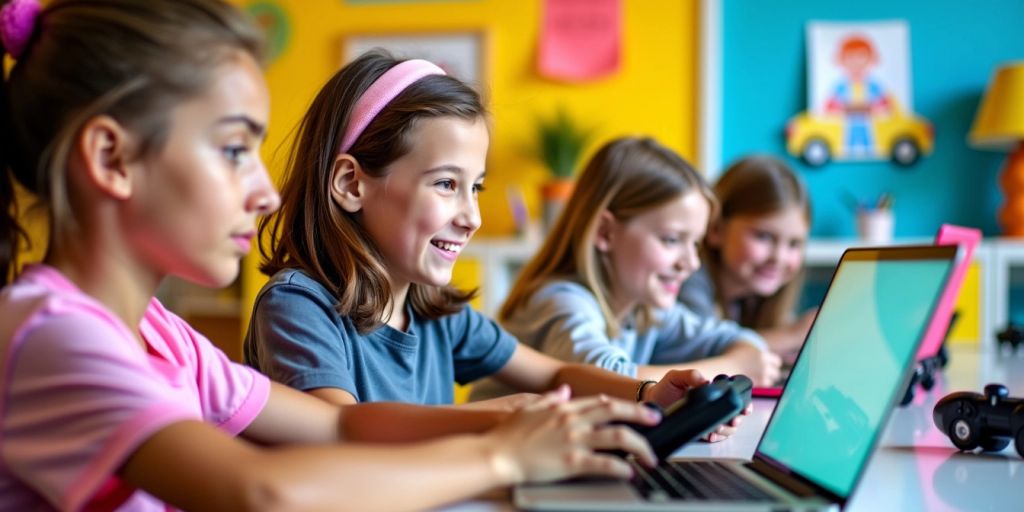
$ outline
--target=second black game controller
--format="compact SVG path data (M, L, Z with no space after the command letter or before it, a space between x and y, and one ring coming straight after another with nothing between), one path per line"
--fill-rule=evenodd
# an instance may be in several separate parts
M948 363L948 352L946 345L951 331L959 317L959 312L953 310L943 339L934 355L920 359L915 364L914 372L906 390L899 404L901 406L909 405L913 401L915 394L915 390L918 384L926 391L930 391L934 386L937 376Z
M659 460L663 460L681 447L713 431L719 426L737 416L751 403L753 384L749 378L743 375L726 376L718 375L711 382L690 389L684 397L664 410L662 420L658 425L650 426L629 425L646 438Z
M955 446L961 450L972 450L980 446L984 451L1000 451L1006 448L1012 440L1018 453L1024 457L1024 399L1009 397L1008 390L1003 384L990 384L985 387L984 394L969 392L954 392L944 397L937 402L933 410L933 420L937 428L949 437Z
M940 355L936 355L917 361L906 390L899 404L900 406L904 406L908 405L912 402L915 395L915 390L918 384L926 391L930 391L933 388L936 381L936 376L941 370L945 363Z

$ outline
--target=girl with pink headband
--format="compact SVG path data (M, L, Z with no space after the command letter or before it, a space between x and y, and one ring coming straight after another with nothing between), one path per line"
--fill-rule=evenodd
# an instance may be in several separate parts
M483 187L489 137L485 111L476 92L430 63L417 60L400 62L383 53L371 52L348 64L323 86L298 128L282 190L282 210L260 222L260 239L270 241L260 270L272 277L258 294L244 347L246 361L276 380L340 406L385 400L450 406L453 402L453 381L466 384L488 375L521 392L538 393L569 384L577 395L605 394L635 401L650 400L666 406L681 398L687 389L706 381L697 371L670 371L658 382L636 380L588 365L564 363L523 345L495 323L466 305L473 294L449 286L455 260L481 223L477 201ZM513 410L534 398L527 394L468 405L490 411ZM447 425L453 432L467 429L452 419ZM726 426L715 437L729 434L733 426Z
M0 92L0 165L0 401L0 510L327 510L403 510L428 508L504 485L586 474L624 476L631 472L625 462L594 453L598 449L624 449L651 465L654 457L642 439L626 427L606 425L613 420L653 424L658 417L637 404L600 398L569 401L564 387L515 413L500 415L395 404L370 404L340 409L271 381L251 368L234 363L152 296L162 279L170 274L207 286L225 286L237 277L239 260L250 250L257 217L275 211L280 202L259 156L270 102L260 66L260 31L231 6L217 0L52 0L44 10L33 0L15 0L0 8L0 42L16 61ZM12 177L47 208L49 236L45 261L19 269L14 254L25 238L16 211ZM441 415L466 422L474 433L443 437L430 421Z

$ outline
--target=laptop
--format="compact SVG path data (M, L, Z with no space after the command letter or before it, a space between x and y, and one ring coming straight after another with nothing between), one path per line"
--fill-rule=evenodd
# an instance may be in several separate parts
M958 246L905 246L848 249L839 262L815 320L795 362L792 373L758 445L752 461L670 459L652 470L639 470L632 480L594 480L517 486L513 493L515 506L530 510L778 510L783 509L826 510L844 507L859 482L899 395L906 389L919 346L960 252Z

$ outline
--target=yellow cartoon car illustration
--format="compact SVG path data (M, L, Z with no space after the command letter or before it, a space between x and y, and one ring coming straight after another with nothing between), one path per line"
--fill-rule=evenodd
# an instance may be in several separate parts
M875 38L864 33L850 32L836 42L832 66L838 75L830 79L827 87L810 86L814 92L808 103L815 106L791 119L786 127L787 151L801 158L810 166L820 166L832 160L890 160L901 166L909 166L933 150L934 136L932 125L926 120L915 115L908 102L905 107L902 100L910 96L905 89L906 80L895 80L891 71L887 74L878 72L882 56ZM887 57L891 59L895 56L890 52Z
M860 152L850 152L847 143L848 120L846 115L832 113L817 115L807 112L802 112L790 120L786 127L787 152L800 158L807 164L814 167L821 166L834 159L890 159L900 166L911 166L923 155L930 154L933 148L934 132L932 125L926 120L897 108L891 108L887 114L870 116L869 127L872 132L873 144L866 151L859 147Z

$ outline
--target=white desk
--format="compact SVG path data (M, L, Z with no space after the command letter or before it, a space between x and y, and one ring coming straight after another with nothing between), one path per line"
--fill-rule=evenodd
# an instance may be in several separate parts
M931 392L916 394L914 404L896 409L856 491L846 510L872 512L895 510L905 511L988 510L1018 510L1024 507L1024 462L1011 445L999 454L960 453L933 424L931 413L935 401L949 392L960 390L980 391L988 382L1006 383L1014 397L1024 397L1024 354L999 358L994 352L982 353L975 347L965 348L957 347L952 356L950 364ZM755 400L755 411L735 436L718 444L697 443L684 448L678 455L685 457L712 457L751 458L775 404L775 400Z
M930 393L917 393L913 405L895 410L879 445L846 510L851 512L916 511L1000 511L1024 509L1024 461L1015 453L1013 444L998 454L961 453L932 425L931 412L935 401L949 392L959 390L979 391L989 382L1006 383L1013 397L1024 397L1024 354L1000 357L993 352L981 352L975 347L953 347L950 364ZM718 443L695 443L681 450L677 455L683 457L751 458L775 404L774 400L756 399L754 411L745 421L735 436ZM461 503L445 510L462 512L514 510L505 497Z

